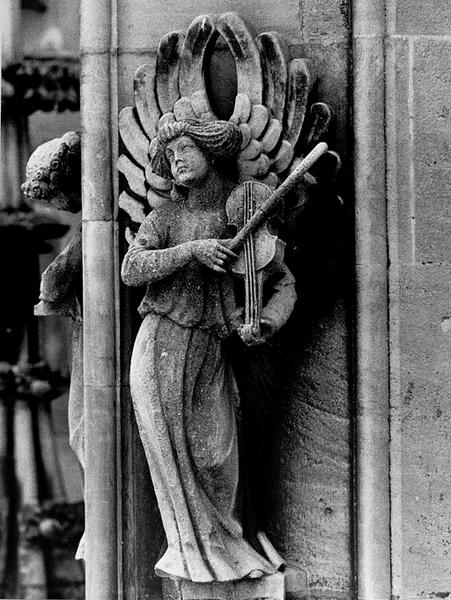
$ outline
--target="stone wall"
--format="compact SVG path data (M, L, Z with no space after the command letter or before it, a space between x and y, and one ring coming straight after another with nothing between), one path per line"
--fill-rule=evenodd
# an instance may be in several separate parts
M451 45L450 40L451 8L448 2L422 2L415 0L392 0L387 13L387 144L390 280L389 308L390 314L391 445L392 553L394 596L409 599L421 597L448 597L451 591L450 546L451 476L449 442L451 415L449 398L451 389L451 299L450 170L451 109L450 90Z

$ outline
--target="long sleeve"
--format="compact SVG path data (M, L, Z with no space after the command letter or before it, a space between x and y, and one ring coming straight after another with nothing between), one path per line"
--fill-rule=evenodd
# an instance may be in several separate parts
M35 307L35 315L46 316L69 316L76 320L81 320L82 278L82 247L81 224L70 242L45 270L41 277L40 296L40 301Z
M40 300L50 303L63 301L70 293L79 295L82 289L78 289L81 280L82 258L82 246L81 225L75 233L69 243L64 249L50 264L42 274L40 292Z
M277 265L277 271L272 275L270 280L271 288L270 294L268 299L262 310L262 318L267 319L274 324L275 329L278 330L284 325L292 313L297 297L295 289L295 278L284 262Z
M123 260L121 274L124 283L130 286L139 286L162 280L192 261L191 242L183 243L169 248L165 247L168 236L168 227L157 211L153 211L142 224L136 236Z

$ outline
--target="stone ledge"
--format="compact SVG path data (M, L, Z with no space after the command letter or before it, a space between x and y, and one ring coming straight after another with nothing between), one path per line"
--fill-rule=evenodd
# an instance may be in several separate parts
M278 573L257 579L246 579L230 582L196 583L183 580L163 579L163 600L284 600L291 597L299 597L305 594L308 588L306 573L294 567L287 567L284 573Z

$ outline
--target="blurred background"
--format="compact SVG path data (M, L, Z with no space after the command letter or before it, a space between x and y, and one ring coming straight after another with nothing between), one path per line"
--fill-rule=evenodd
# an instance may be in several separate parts
M27 201L21 191L21 183L25 181L25 166L30 155L39 145L68 131L80 131L79 96L79 2L75 0L2 0L2 77L0 231L2 286L0 297L0 598L84 598L84 580L83 563L73 558L83 529L82 479L80 467L69 445L67 409L71 357L72 325L70 318L61 316L34 317L33 308L38 301L40 276L46 267L65 246L78 225L80 217L59 211L43 203Z

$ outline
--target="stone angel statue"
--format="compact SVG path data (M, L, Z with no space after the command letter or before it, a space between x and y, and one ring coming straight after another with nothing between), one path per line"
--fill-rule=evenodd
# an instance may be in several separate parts
M222 342L233 330L235 308L232 276L224 267L237 257L223 240L227 235L226 200L234 185L220 173L220 160L236 154L243 139L236 124L224 121L189 120L166 125L158 132L158 146L151 163L153 171L160 176L172 178L176 185L172 199L152 211L142 224L124 259L121 276L127 285L147 285L147 292L139 308L143 321L133 349L130 378L132 395L139 431L146 453L169 546L156 566L157 574L203 582L233 580L273 573L284 563L263 535L259 534L260 548L256 549L244 538L241 523L237 434L234 411L238 401L238 390ZM271 334L283 325L293 309L295 300L294 279L282 262L278 279L267 315L262 317Z
M319 102L310 112L309 129L303 130L308 94L314 80L307 62L300 58L288 63L283 45L274 33L261 35L255 43L241 19L232 13L199 17L191 25L185 37L179 32L166 35L160 43L155 69L145 64L135 75L135 108L126 108L120 113L120 133L125 149L117 164L127 183L118 204L129 215L128 250L122 263L122 279L128 286L148 286L139 308L143 320L135 342L131 362L130 383L137 424L149 466L168 544L155 568L157 575L196 582L221 582L260 577L278 572L284 562L263 532L245 533L235 410L239 402L239 394L224 340L241 326L243 308L237 305L233 267L241 259L232 248L226 210L227 199L240 182L258 182L270 195L325 132L330 119L329 107ZM235 57L238 87L234 111L228 121L215 118L203 80L207 50L220 34ZM296 299L294 278L283 261L283 247L267 263L270 275L261 296L259 322L263 342L280 329L291 315ZM316 181L310 173L297 191L302 198ZM329 152L328 161L337 166L338 157Z

